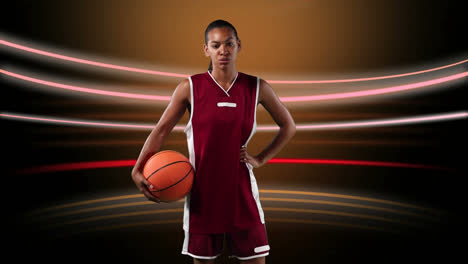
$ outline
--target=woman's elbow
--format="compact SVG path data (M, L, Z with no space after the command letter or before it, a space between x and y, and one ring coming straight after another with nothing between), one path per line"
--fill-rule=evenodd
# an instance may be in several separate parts
M294 122L290 122L285 125L281 127L291 136L289 137L293 137L295 135L296 131L296 126Z
M290 127L289 130L291 134L291 137L295 135L296 133L297 128L296 130L296 125L293 121L292 124L288 127Z

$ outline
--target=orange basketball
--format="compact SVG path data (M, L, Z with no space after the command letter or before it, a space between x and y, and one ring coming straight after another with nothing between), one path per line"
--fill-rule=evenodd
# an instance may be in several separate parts
M159 197L162 202L172 202L184 198L189 192L192 186L194 175L194 170L189 160L182 154L176 151L170 150L164 150L153 155L146 163L143 169L143 174L147 181L152 184L153 188L150 188L149 191Z

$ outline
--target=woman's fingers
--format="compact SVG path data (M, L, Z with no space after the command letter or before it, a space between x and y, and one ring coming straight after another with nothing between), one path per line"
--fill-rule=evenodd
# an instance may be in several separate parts
M152 184L148 182L145 178L146 177L142 177L142 182L148 189L152 189L154 187L151 185Z
M249 156L248 154L245 146L242 146L240 150L240 161L243 162L247 162L249 160Z
M157 197L157 195L152 194L149 190L153 188L153 186L143 177L141 182L140 191L144 194L147 199L155 202L160 203L159 197Z
M153 201L157 203L161 203L160 202L159 198L154 195L146 189L145 191L144 189L144 194L147 199Z
M160 198L156 195L154 195L149 191L153 189L153 186L149 183L141 172L132 172L132 177L135 183L140 191L148 200L153 201L157 203L160 203Z

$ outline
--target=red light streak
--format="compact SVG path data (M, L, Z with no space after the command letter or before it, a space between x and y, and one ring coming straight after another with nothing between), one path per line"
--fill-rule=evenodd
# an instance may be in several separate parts
M266 163L275 164L301 164L336 165L368 166L387 167L408 168L431 169L447 170L448 168L432 165L391 162L374 161L352 160L313 159L298 158L273 158ZM110 161L98 161L80 162L45 165L35 167L19 169L17 172L21 174L31 174L51 172L80 170L102 168L129 167L136 165L136 160L112 160Z
M369 166L390 167L411 168L415 168L436 169L443 169L442 167L429 165L417 164L402 163L394 162L368 161L352 160L342 160L320 159L311 159L289 158L274 158L267 162L270 163L293 164L310 164L333 165L346 165Z

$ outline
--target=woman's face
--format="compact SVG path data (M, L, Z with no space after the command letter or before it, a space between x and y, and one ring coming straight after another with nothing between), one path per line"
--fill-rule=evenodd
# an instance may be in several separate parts
M240 51L241 45L240 40L237 40L232 29L227 27L221 28L214 28L208 32L208 43L204 45L204 51L206 57L211 57L213 68L219 68L223 69L234 66L237 57L237 53Z

